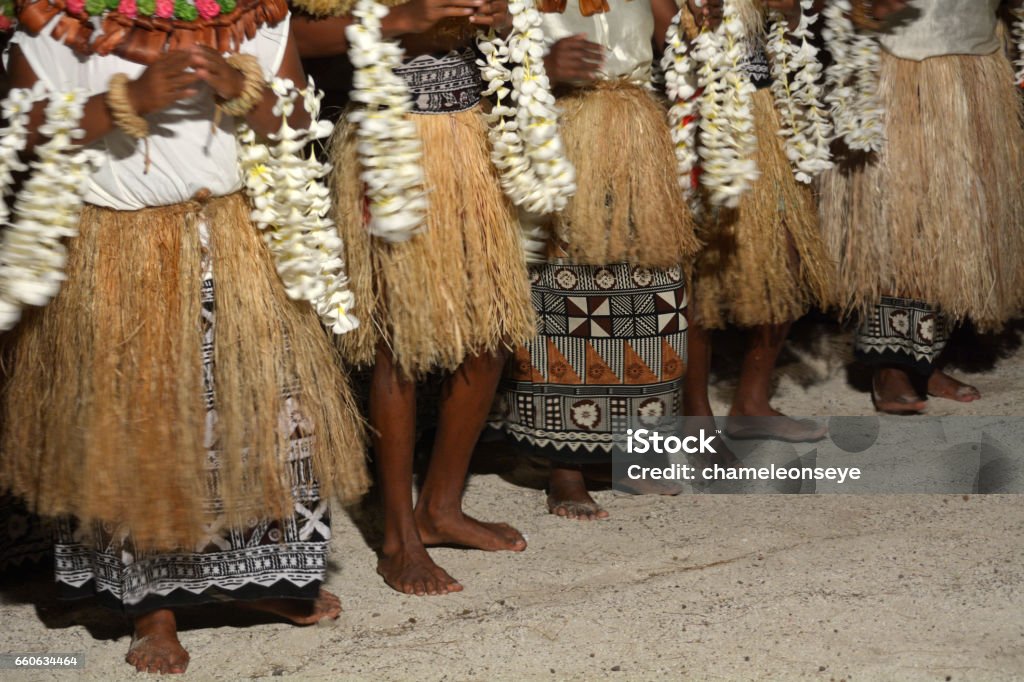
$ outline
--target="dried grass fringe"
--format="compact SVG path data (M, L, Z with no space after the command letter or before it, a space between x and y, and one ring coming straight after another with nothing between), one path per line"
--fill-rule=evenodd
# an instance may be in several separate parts
M389 243L368 235L363 192L353 127L340 125L332 145L336 217L345 239L349 273L363 325L339 339L342 354L351 364L372 366L378 345L387 344L404 374L418 379L433 370L453 371L469 356L508 348L532 338L536 330L518 224L511 204L504 195L490 158L485 121L478 109L450 115L412 115L423 143L423 166L430 205L425 231L404 243Z
M824 175L821 184L821 216L829 246L839 259L839 281L847 312L864 312L885 294L920 299L936 304L953 319L971 318L982 330L996 330L1021 310L1024 297L1024 136L1020 96L1014 85L1012 68L1002 50L987 56L950 56L931 58L920 62L898 59L883 52L880 91L886 110L887 145L880 155L848 163Z
M32 311L6 341L0 480L46 516L73 515L88 529L96 521L125 528L138 548L165 550L193 547L202 537L213 497L232 525L253 517L285 520L294 514L293 491L312 484L292 481L287 462L293 423L281 391L287 389L314 433L312 460L321 495L353 500L366 490L363 425L334 351L310 307L287 299L265 244L250 222L247 201L238 194L210 202L131 212L85 207L79 237L68 243L68 278L55 300L44 309ZM208 415L203 397L200 215L207 217L216 301L214 373L218 467L212 466L204 439Z
M761 89L754 96L755 129L758 140L757 161L760 177L735 210L708 211L707 220L698 233L707 245L695 264L693 299L690 306L691 312L706 328L720 328L728 324L747 326L782 323L799 318L813 305L826 307L833 303L834 263L828 254L819 230L812 191L795 180L778 133L780 124L770 89Z
M567 243L566 256L574 263L594 265L624 262L646 267L667 267L690 262L700 248L691 212L678 185L675 158L664 107L645 89L625 81L609 81L559 97L559 105L562 109L562 133L569 159L576 166L578 191L564 211L555 218L555 234L560 241Z

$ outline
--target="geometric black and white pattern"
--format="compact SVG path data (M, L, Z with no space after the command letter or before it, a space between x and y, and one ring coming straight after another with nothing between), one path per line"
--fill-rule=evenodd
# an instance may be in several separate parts
M532 299L537 312L538 335L518 350L500 389L493 425L535 447L546 448L551 458L573 462L605 460L613 445L613 434L629 419L679 414L686 350L686 291L680 267L657 270L622 263L602 266L588 266L554 262L531 268Z
M394 69L395 73L404 80L409 88L414 112L418 114L449 114L468 110L478 105L481 98L482 77L476 63L476 56L472 49L466 47L441 56L425 54L415 57Z
M933 306L923 301L896 297L882 297L878 305L874 306L862 321L855 335L855 351L859 360L870 365L896 365L925 374L930 374L935 362L947 343L949 330L946 316Z

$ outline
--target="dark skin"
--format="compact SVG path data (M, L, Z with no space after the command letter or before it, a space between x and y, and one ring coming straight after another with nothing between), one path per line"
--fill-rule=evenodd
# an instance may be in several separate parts
M412 499L416 403L415 381L403 374L389 348L379 347L371 379L370 414L384 514L384 537L377 570L389 586L402 593L433 597L463 590L460 583L432 560L425 548L438 545L453 545L489 551L523 551L527 544L520 532L506 524L478 521L462 512L462 495L472 452L484 425L506 359L502 351L469 356L445 382L442 391L438 426L428 471L415 506ZM510 24L505 0L413 0L392 10L382 23L385 36L400 39L408 54L445 51L455 46L435 44L432 37L423 35L444 19L463 17L478 26L502 30ZM344 31L352 19L341 17L319 20L296 16L292 23L304 57L327 57L345 54L348 47Z
M204 83L219 98L227 100L240 94L245 81L242 75L227 63L224 57L212 49L197 46L191 49L166 53L127 86L129 100L137 113L143 116L163 111L178 102L196 96ZM158 609L133 618L133 640L125 660L141 672L177 674L186 672L190 656L178 639L174 610ZM337 618L341 610L340 602L335 595L323 590L314 601L273 599L243 603L244 607L271 613L298 625L308 625L327 618ZM116 128L104 94L91 97L86 104L81 125L86 134L79 142L86 145L103 137ZM277 98L268 88L263 98L246 118L248 124L258 133L263 135L276 131L281 121L271 112ZM10 53L9 72L11 87L30 88L39 80L22 53L15 44ZM290 41L279 74L298 84L306 83L297 50ZM32 111L30 121L29 150L43 140L37 131L43 119L43 103ZM298 107L289 121L296 126L308 125L309 116Z

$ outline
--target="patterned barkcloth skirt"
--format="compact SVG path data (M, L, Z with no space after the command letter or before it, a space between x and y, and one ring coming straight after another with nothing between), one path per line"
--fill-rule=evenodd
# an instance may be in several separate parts
M554 262L531 269L533 304L538 313L538 334L518 349L499 392L496 425L518 440L540 449L553 460L573 464L608 462L614 433L624 431L626 419L679 414L686 355L687 299L682 268L651 269L622 264L602 266L558 264Z
M838 287L843 307L868 319L887 318L874 326L883 334L871 343L878 351L897 350L918 325L913 319L928 315L921 305L940 309L954 323L969 317L981 331L996 330L1021 311L1024 294L1024 128L1019 90L1015 87L1013 69L1003 50L984 56L945 55L918 62L882 54L879 92L886 112L887 143L879 155L852 158L821 176L820 209L826 242L838 261ZM928 302L911 305L889 323L892 299L875 311L883 296Z
M874 366L897 366L927 376L931 374L938 359L946 345L949 333L949 322L947 316L927 302L895 297L883 296L878 304L872 308L862 318L854 337L854 348L857 359L864 364Z
M237 195L207 202L125 213L87 206L77 238L69 243L68 279L54 303L25 317L7 351L9 369L4 397L2 480L48 516L57 517L56 574L66 596L99 595L131 612L225 598L314 597L323 578L330 532L328 498L359 495L366 487L362 426L331 345L310 307L287 300L261 236L248 220L248 203Z

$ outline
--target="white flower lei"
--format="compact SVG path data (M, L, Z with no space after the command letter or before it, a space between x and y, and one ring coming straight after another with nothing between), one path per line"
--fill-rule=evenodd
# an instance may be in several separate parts
M1015 82L1018 87L1024 88L1024 7L1016 7L1011 10L1013 18L1013 23L1011 29L1012 37L1015 43L1016 51L1016 57L1014 64L1016 69L1015 74Z
M276 268L289 298L310 302L316 310L324 324L336 334L343 334L357 327L360 321L353 315L354 298L348 287L343 256L343 243L330 216L331 201L330 190L322 181L331 168L304 151L310 142L328 137L334 128L330 122L318 120L322 93L317 91L312 80L301 91L288 79L275 78L270 84L278 99L272 113L282 118L278 132L269 136L271 146L258 142L254 131L244 125L239 128L239 157L247 193L253 204L252 219L261 230L275 260ZM299 96L312 120L308 129L293 129L288 122Z
M13 208L14 222L7 226L0 244L0 329L10 329L17 321L24 306L45 306L58 292L66 276L64 272L67 256L63 240L77 236L84 193L91 170L98 159L97 152L75 145L86 133L79 127L88 95L84 90L77 89L62 93L45 93L38 88L31 91L17 90L2 104L9 126L4 133L3 172L4 194L8 187L11 171L24 170L25 166L12 156L25 146L28 112L40 97L46 96L45 121L38 131L49 139L35 149L36 158L29 164L32 173L19 194Z
M576 190L575 169L565 156L564 148L559 131L558 112L544 65L545 50L541 16L533 0L515 0L508 5L513 25L507 40L492 33L479 37L478 44L484 59L477 63L488 86L483 96L494 96L496 101L488 117L493 162L501 174L501 184L512 202L531 213L546 214L562 211Z
M724 0L722 24L713 31L703 30L694 42L693 57L698 63L698 86L704 90L699 97L700 127L698 151L703 161L701 182L707 191L709 202L717 206L736 207L742 194L750 188L759 175L754 157L757 145L752 107L752 96L755 90L741 67L746 48L745 32L735 0Z
M833 62L826 70L826 91L825 102L829 105L834 123L836 137L841 138L850 149L867 152L880 152L885 140L883 110L878 96L880 61L880 46L873 35L857 31L849 16L852 9L849 0L831 0L824 9L825 27L823 34Z
M25 149L27 142L29 114L40 94L38 89L17 88L10 91L7 98L0 105L0 110L7 125L0 130L0 199L8 195L14 180L13 173L25 171L27 167L20 159L19 154ZM0 225L7 225L9 220L9 211L5 201L0 200Z
M422 147L414 124L405 117L412 109L411 97L406 82L394 72L402 63L405 51L396 41L384 40L380 21L388 14L388 8L373 0L358 0L351 14L356 20L346 28L350 60L355 70L353 84L352 100L363 105L348 114L348 120L357 126L358 152L370 210L369 233L391 242L405 242L424 228L427 206L422 165Z
M801 14L799 25L790 33L786 19L778 10L769 13L771 24L766 45L772 57L772 91L782 119L782 127L779 133L785 140L786 155L793 165L796 179L803 183L810 183L818 174L832 167L830 144L832 137L832 126L822 104L822 90L819 80L822 70L817 49L810 43L811 35L810 26L817 20L817 16L809 14L814 0L800 0Z
M698 107L692 61L689 56L687 43L681 31L682 11L673 18L666 35L666 45L661 62L665 80L666 93L671 104L668 115L677 163L678 182L688 201L693 205L696 194L693 185L693 172L698 163L697 147Z

